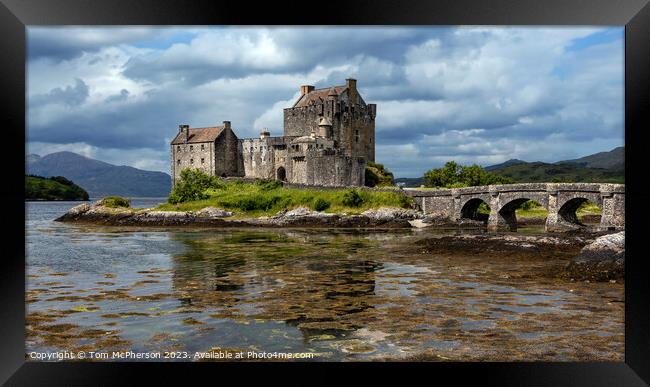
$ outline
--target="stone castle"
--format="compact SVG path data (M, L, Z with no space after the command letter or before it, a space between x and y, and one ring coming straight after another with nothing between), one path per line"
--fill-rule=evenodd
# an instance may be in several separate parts
M375 152L375 128L376 104L367 104L359 94L355 79L347 79L345 85L318 89L308 84L300 87L300 96L292 107L284 109L284 136L272 137L267 129L261 131L259 138L238 138L232 128L230 121L224 121L222 126L199 128L191 128L187 125L179 125L179 132L171 143L171 166L172 186L179 180L181 170L188 168L197 168L213 176L276 179L295 184L327 186L364 186L365 168L368 161L374 162Z

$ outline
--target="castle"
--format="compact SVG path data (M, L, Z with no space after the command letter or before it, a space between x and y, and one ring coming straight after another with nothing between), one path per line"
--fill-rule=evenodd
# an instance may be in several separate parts
M364 186L365 168L368 161L374 162L376 104L366 104L358 91L355 79L347 79L345 85L318 89L308 84L300 87L300 96L291 108L284 108L284 136L271 137L268 130L262 130L259 138L238 138L232 129L230 121L224 121L222 126L199 128L191 128L187 125L179 125L179 131L171 143L171 166L172 186L179 180L181 170L188 168L197 168L213 176L276 179L295 184L327 186Z

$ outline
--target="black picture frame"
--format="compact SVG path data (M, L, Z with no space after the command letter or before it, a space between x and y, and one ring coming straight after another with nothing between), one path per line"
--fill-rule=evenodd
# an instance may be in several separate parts
M642 211L632 211L648 202L650 195L643 181L650 148L645 140L650 99L650 7L647 0L570 0L490 0L416 1L402 2L386 0L364 1L338 1L301 3L224 1L136 0L0 0L0 38L2 42L1 73L5 168L5 180L0 186L4 219L0 287L2 325L0 349L0 381L9 385L103 385L130 384L135 373L146 372L148 382L169 381L174 375L183 377L207 375L212 382L225 381L224 372L237 375L237 380L248 386L251 377L260 376L268 380L290 381L293 370L310 371L308 379L295 380L305 383L339 383L341 377L337 371L352 370L356 376L345 376L346 383L357 377L366 383L391 375L408 375L416 371L429 381L443 380L443 374L458 382L478 376L486 384L535 386L542 385L636 386L650 383L650 297L643 245L645 227ZM625 25L625 147L627 255L625 289L625 362L571 363L435 363L290 364L246 363L210 364L164 363L46 363L25 361L25 235L20 225L25 222L23 185L25 151L16 144L25 141L26 26L43 25L209 25L213 24L236 25L616 25Z

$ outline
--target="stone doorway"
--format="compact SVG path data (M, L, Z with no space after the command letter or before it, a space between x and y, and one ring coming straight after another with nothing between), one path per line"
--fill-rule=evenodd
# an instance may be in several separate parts
M276 176L277 180L286 181L286 171L284 167L280 167L277 170L277 172Z

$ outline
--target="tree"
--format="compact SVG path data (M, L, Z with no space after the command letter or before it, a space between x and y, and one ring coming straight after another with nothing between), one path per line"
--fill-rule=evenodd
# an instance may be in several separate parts
M180 179L175 185L168 198L168 203L175 204L189 201L207 199L208 195L204 192L209 188L217 188L221 187L218 178L207 174L198 169L191 169L187 168L182 170L180 175Z
M450 188L499 184L504 184L513 183L512 179L492 173L486 171L478 165L474 164L470 166L462 166L453 161L449 161L442 168L432 169L428 171L424 174L425 185L429 187L441 187Z

